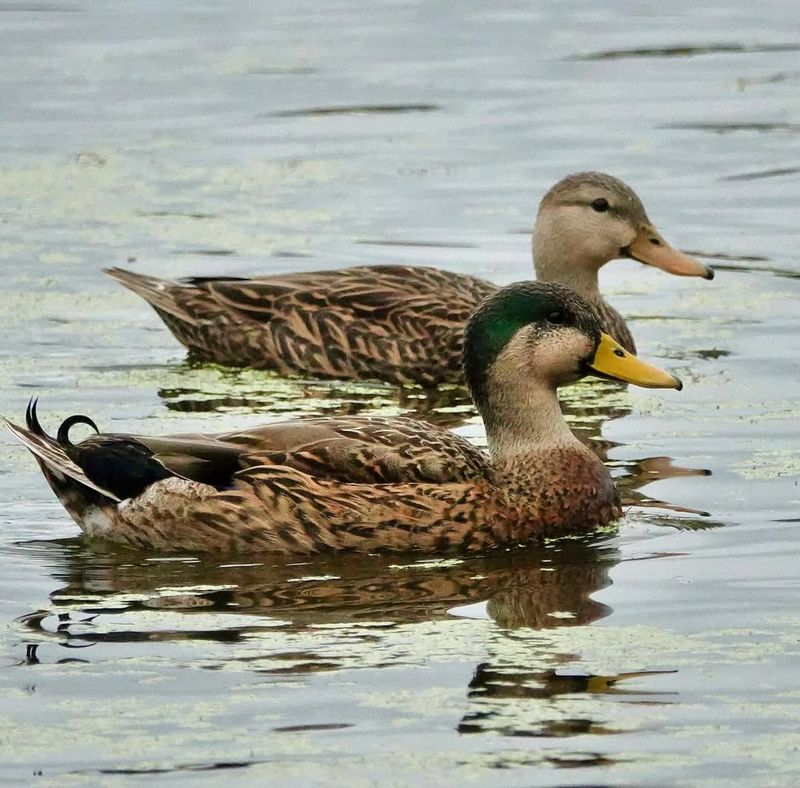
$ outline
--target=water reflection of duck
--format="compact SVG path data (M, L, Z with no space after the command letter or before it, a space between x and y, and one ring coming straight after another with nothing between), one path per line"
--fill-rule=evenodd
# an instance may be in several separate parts
M578 717L571 713L569 706L558 706L559 696L577 694L647 696L649 704L662 703L675 693L655 692L617 686L620 682L673 673L675 670L654 670L632 671L609 675L569 672L551 668L537 670L513 665L501 665L485 662L477 666L467 692L469 707L457 725L458 732L464 734L495 732L506 736L563 737L587 734L613 734L620 731L586 714L590 707L582 706L583 715ZM570 661L568 657L561 657L564 662Z
M486 425L491 460L464 439L419 421L378 419L326 419L283 423L221 436L142 437L119 434L98 435L75 445L69 442L69 428L77 422L94 423L82 416L67 418L54 441L40 428L34 406L28 409L28 430L8 425L34 454L62 503L87 534L133 546L167 550L311 553L330 550L476 550L570 532L582 532L617 519L622 511L608 470L570 431L560 412L556 389L592 371L647 386L681 388L677 378L637 360L601 331L590 305L563 285L523 283L506 287L487 299L471 318L465 332L464 369L469 388Z
M609 382L599 385L569 387L561 401L562 410L575 436L596 454L606 465L615 464L619 473L614 478L624 506L633 505L707 517L707 512L652 498L636 489L648 483L679 477L706 476L711 474L711 470L700 468L689 468L675 464L671 458L663 456L645 457L623 462L612 460L609 456L610 451L621 445L602 436L601 429L605 423L623 418L632 412L628 398L616 398L614 389L621 385ZM707 521L702 524L695 522L696 527L711 527L711 523Z
M425 389L411 386L395 387L380 383L362 383L289 379L260 375L256 383L241 384L235 378L224 382L224 389L216 380L206 386L201 382L191 386L172 386L158 391L167 409L172 411L196 413L225 412L263 412L286 418L334 415L356 415L382 408L424 419L443 427L454 427L475 414L474 406L464 386L451 385Z
M88 647L108 644L125 658L124 643L138 650L143 642L157 644L164 654L175 654L174 646L186 641L224 644L219 663L240 663L259 673L287 677L364 666L364 650L374 650L386 638L414 642L414 628L398 633L395 626L449 620L452 615L484 601L486 614L501 628L485 643L490 653L476 665L466 690L467 706L456 725L460 733L498 732L505 735L552 736L616 732L584 706L578 716L571 705L558 705L561 695L637 693L656 703L656 693L639 688L618 689L617 682L656 675L657 671L634 671L609 675L580 674L572 665L580 656L555 650L542 630L585 625L612 614L610 608L592 597L610 584L609 573L620 557L617 549L594 538L560 540L545 547L506 551L451 561L398 564L398 556L329 555L301 564L222 565L206 561L152 561L147 553L90 551L77 540L48 544L44 557L60 586L50 594L51 605L20 620L36 644L27 645L27 662L53 660L48 641L70 649L71 656L58 662L109 658ZM331 627L348 639L347 657L331 646ZM507 637L524 639L524 649L503 649Z
M193 278L177 283L116 268L107 270L112 277L147 300L178 339L199 359L230 365L272 369L282 373L346 379L378 379L398 383L414 382L425 386L461 382L460 358L464 323L482 299L498 291L497 286L483 279L427 267L385 265L244 279L225 277ZM589 172L568 176L550 189L540 204L532 243L538 280L566 284L592 303L605 331L631 352L635 352L634 341L622 317L599 295L598 269L614 258L630 257L675 274L713 278L713 271L671 247L653 227L639 198L627 185L609 175Z
M63 584L51 594L52 608L27 615L23 622L35 632L51 631L61 641L75 645L109 640L139 642L146 633L136 628L137 613L156 610L180 613L183 618L174 633L175 639L236 637L229 618L220 619L219 632L209 627L209 615L241 616L241 629L249 632L258 627L258 617L282 621L294 631L324 624L392 623L405 624L449 618L452 609L485 601L488 616L502 627L545 629L586 624L610 614L611 609L591 596L611 583L607 574L619 559L617 549L588 539L559 541L546 547L501 552L445 562L397 563L401 556L358 556L339 554L317 557L311 562L289 565L284 562L226 566L206 561L150 561L151 554L88 551L73 539L60 546L54 562L52 546L48 551L53 575ZM108 617L115 622L121 613L126 613L120 630L105 623ZM159 627L156 638L169 641L170 632ZM175 626L176 618L166 619L165 627Z

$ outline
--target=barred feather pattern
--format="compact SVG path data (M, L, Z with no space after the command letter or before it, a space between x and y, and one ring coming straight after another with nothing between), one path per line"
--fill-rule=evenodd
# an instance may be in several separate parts
M569 533L584 532L619 518L622 512L612 483L590 451L571 446L558 452L519 458L511 466L488 470L481 478L464 481L367 484L320 479L286 466L252 466L236 474L233 489L218 492L172 479L152 485L145 497L120 505L112 532L115 541L160 550L183 550L234 553L270 552L304 554L343 550L367 552L389 551L472 552Z
M375 266L243 280L194 279L186 283L174 283L113 268L108 273L148 301L180 342L198 359L229 365L271 369L283 374L310 374L322 378L379 379L397 383L417 383L425 386L461 382L460 367L463 325L476 306L499 288L484 280L427 267Z
M489 468L486 455L471 443L452 432L431 427L409 418L358 417L321 418L269 425L235 433L219 435L217 439L241 449L240 464L244 467L282 465L312 476L327 478L333 481L365 483L446 482L487 478Z
M242 280L197 278L181 282L171 282L119 269L107 269L112 277L147 300L179 341L199 360L234 366L269 369L285 375L310 375L322 378L365 380L376 379L399 384L414 383L429 387L445 383L461 384L461 361L464 323L482 300L498 290L498 286L481 279L428 267L394 266L365 266L354 268ZM633 353L635 343L621 315L599 296L592 302L604 330Z

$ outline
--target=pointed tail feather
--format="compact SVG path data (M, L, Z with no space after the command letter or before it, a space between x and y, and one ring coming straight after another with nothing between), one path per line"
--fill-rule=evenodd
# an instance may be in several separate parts
M113 493L97 485L88 478L84 472L67 454L64 447L45 433L39 422L36 410L37 400L33 399L29 404L26 414L27 429L13 423L2 417L0 419L14 436L37 458L42 466L53 474L67 477L71 480L90 489L115 502L119 502L120 498Z
M143 298L154 307L194 326L197 321L177 303L172 291L180 285L154 277L129 271L116 267L102 269L107 274L117 281Z

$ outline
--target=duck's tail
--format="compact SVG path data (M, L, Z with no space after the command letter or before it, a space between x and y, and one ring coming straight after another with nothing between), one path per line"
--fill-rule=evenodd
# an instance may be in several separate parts
M59 430L57 439L50 436L42 428L37 415L37 399L31 399L26 412L26 427L22 427L0 417L2 421L13 435L34 455L46 479L64 506L76 522L82 526L88 509L114 506L121 500L115 494L92 481L78 464L72 460L67 452L68 441L66 440L69 427L78 422L93 424L90 419L82 416L74 416L66 420Z
M196 325L196 319L183 308L176 297L176 292L182 288L180 284L116 267L102 269L108 275L144 299L160 313L165 313L190 325Z

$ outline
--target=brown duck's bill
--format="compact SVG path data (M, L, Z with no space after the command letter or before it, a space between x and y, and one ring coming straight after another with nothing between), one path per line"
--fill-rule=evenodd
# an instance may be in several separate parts
M623 250L626 255L645 264L650 265L679 276L698 276L709 280L715 278L713 269L686 255L668 244L651 225L643 225L631 244Z
M593 359L588 362L588 367L594 372L607 377L649 388L672 388L682 390L682 383L678 378L663 370L643 361L623 348L607 334L601 332L601 339Z

